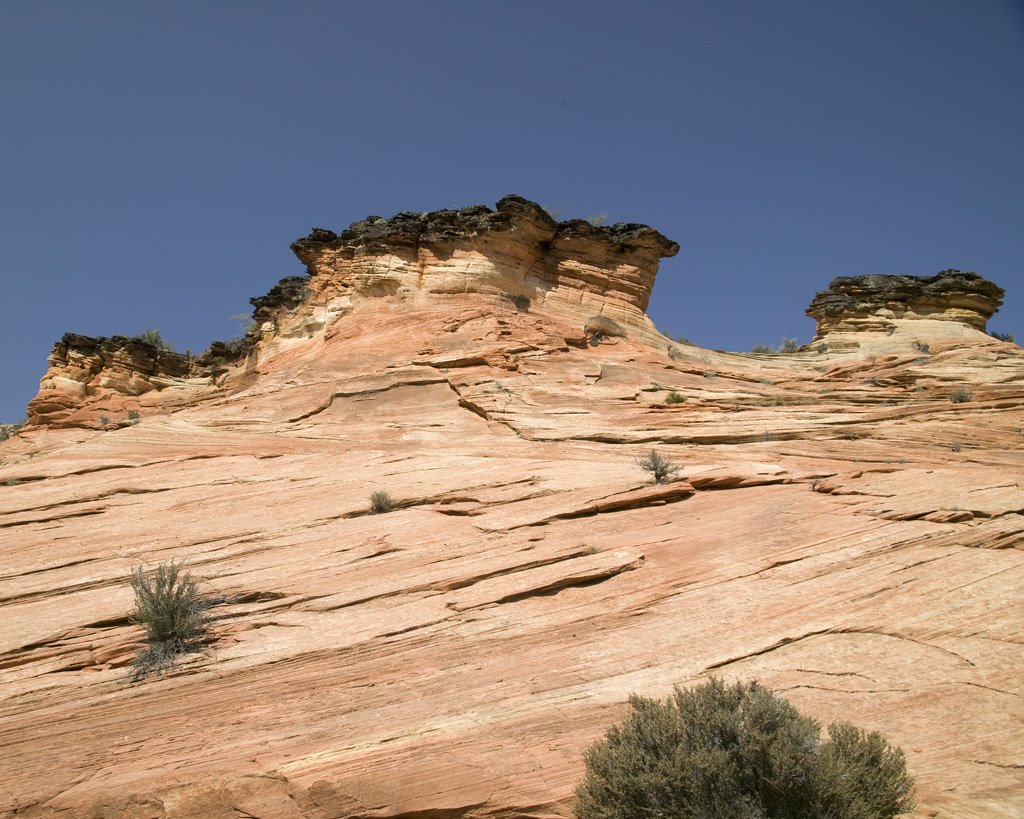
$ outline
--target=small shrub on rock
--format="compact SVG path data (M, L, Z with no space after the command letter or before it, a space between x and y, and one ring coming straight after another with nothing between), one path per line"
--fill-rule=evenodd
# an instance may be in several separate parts
M668 394L665 400L665 404L675 404L684 403L687 401L687 397L677 392L672 391Z
M731 686L715 679L690 689L676 687L672 696L663 702L631 695L632 712L622 725L615 726L585 753L586 774L576 791L576 814L579 819L653 819L657 817L735 819L888 819L913 810L913 782L907 772L903 753L876 733L866 733L844 722L829 726L827 740L821 741L819 724L755 681Z
M392 511L394 507L394 502L390 495L385 491L381 490L377 490L372 493L370 497L370 511L374 514L380 514Z
M649 454L638 458L636 462L640 468L652 473L655 483L661 484L666 482L671 475L679 470L679 467L672 464L671 461L660 455L657 451L652 449Z
M159 329L148 329L144 332L131 337L132 341L149 345L155 347L160 350L172 350L172 346L168 340L163 337Z
M180 655L197 650L209 638L209 619L207 613L215 602L200 591L196 580L178 563L172 561L158 565L147 575L140 566L133 571L130 581L135 597L135 608L130 617L130 621L145 627L147 647L138 654L131 668L131 678L136 682L152 673L159 673L170 667Z
M950 401L953 403L965 403L971 401L973 396L969 391L962 387L959 387L950 394Z

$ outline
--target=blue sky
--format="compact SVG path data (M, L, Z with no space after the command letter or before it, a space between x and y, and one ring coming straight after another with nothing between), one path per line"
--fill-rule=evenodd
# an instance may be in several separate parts
M741 351L791 335L806 343L814 330L803 309L834 276L874 272L929 275L948 267L975 270L1007 289L1007 300L989 328L1024 335L1024 4L1007 0L560 2L83 2L3 0L0 7L0 264L3 303L0 420L20 420L46 368L47 354L63 333L132 334L155 326L177 346L195 351L239 332L232 318L281 277L303 272L287 246L314 226L340 229L367 215L488 203L512 192L559 209L562 219L606 212L610 221L646 222L682 245L678 256L663 263L649 313L659 327L709 347Z

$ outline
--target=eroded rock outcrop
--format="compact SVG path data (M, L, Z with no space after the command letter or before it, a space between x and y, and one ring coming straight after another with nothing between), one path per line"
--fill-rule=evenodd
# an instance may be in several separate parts
M975 273L949 269L929 277L875 274L834 278L827 290L817 293L805 313L816 320L818 337L837 330L868 331L885 331L894 326L893 320L920 319L958 322L984 332L988 320L1001 306L1004 290Z
M194 359L124 337L92 338L70 334L55 346L38 395L29 403L29 421L35 425L91 426L124 412L125 400L147 395L146 406L172 408L183 402L248 385L258 363L277 353L289 339L309 339L326 332L360 300L384 297L408 303L432 297L495 297L509 310L535 313L569 327L579 342L588 337L624 336L629 332L651 339L661 338L645 314L660 258L676 254L679 246L644 224L595 226L583 220L554 221L541 206L517 196L506 196L493 209L481 205L426 213L402 212L389 219L372 216L339 233L317 228L291 246L309 275L285 277L264 296L253 298L253 327L242 340L218 342Z
M637 224L595 226L583 220L556 222L542 207L516 195L500 199L494 211L484 205L425 213L401 213L389 219L371 216L338 235L320 228L291 245L295 253L306 264L312 277L332 276L340 286L371 292L408 287L443 294L481 292L527 300L530 305L540 304L577 310L592 305L594 312L610 311L628 315L645 312L660 258L675 255L679 246L648 226Z
M54 347L49 357L47 372L41 380L39 393L28 404L28 421L30 425L63 426L105 426L133 420L140 408L179 406L197 400L215 381L227 362L238 362L248 354L246 343L215 342L206 352L196 357L167 349L137 337L90 337L68 332Z

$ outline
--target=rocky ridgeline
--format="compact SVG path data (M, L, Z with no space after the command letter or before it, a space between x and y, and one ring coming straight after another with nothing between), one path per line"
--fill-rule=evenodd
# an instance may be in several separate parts
M451 304L483 299L489 310L529 313L555 334L578 341L590 337L629 336L653 346L670 347L645 314L660 259L674 255L680 247L655 230L642 224L594 225L584 220L555 221L541 206L517 196L506 196L492 209L482 205L426 213L404 212L389 218L370 216L339 233L319 227L290 246L307 268L307 275L285 277L264 296L253 298L253 327L243 339L216 343L195 358L154 346L134 337L93 338L68 333L53 348L39 392L28 406L29 425L101 427L142 409L172 409L250 385L265 361L293 342L330 338L358 302L383 298L412 306L441 295ZM931 277L872 275L836 278L827 290L817 294L806 312L818 322L818 349L837 354L868 350L862 333L892 333L902 321L944 321L923 335L933 338L952 327L980 331L1001 302L1003 290L977 275L949 269Z

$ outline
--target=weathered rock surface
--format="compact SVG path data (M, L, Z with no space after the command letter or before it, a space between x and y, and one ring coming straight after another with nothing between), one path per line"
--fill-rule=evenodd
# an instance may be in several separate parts
M559 229L519 199L497 207L368 220L339 235L317 230L296 249L312 272L255 302L257 324L245 359L197 387L191 370L139 395L140 423L96 429L37 421L0 446L0 817L569 817L584 748L624 713L629 691L657 696L709 674L762 680L824 722L846 720L883 732L906 751L924 817L1012 817L1024 812L1024 611L1024 351L983 335L972 322L941 321L965 333L932 338L926 353L911 343L925 319L903 319L877 353L856 347L767 357L725 354L674 343L658 335L643 315L642 284L669 245L640 229ZM128 620L132 568L182 558L219 598L214 644L161 677L129 685L126 668L142 634ZM73 366L96 392L71 415L140 387L130 376L108 388L104 373L154 371L143 354L122 348L96 372L80 341L54 369ZM672 482L655 486L635 461L653 447L683 468ZM379 488L394 496L395 512L369 515L368 496Z

